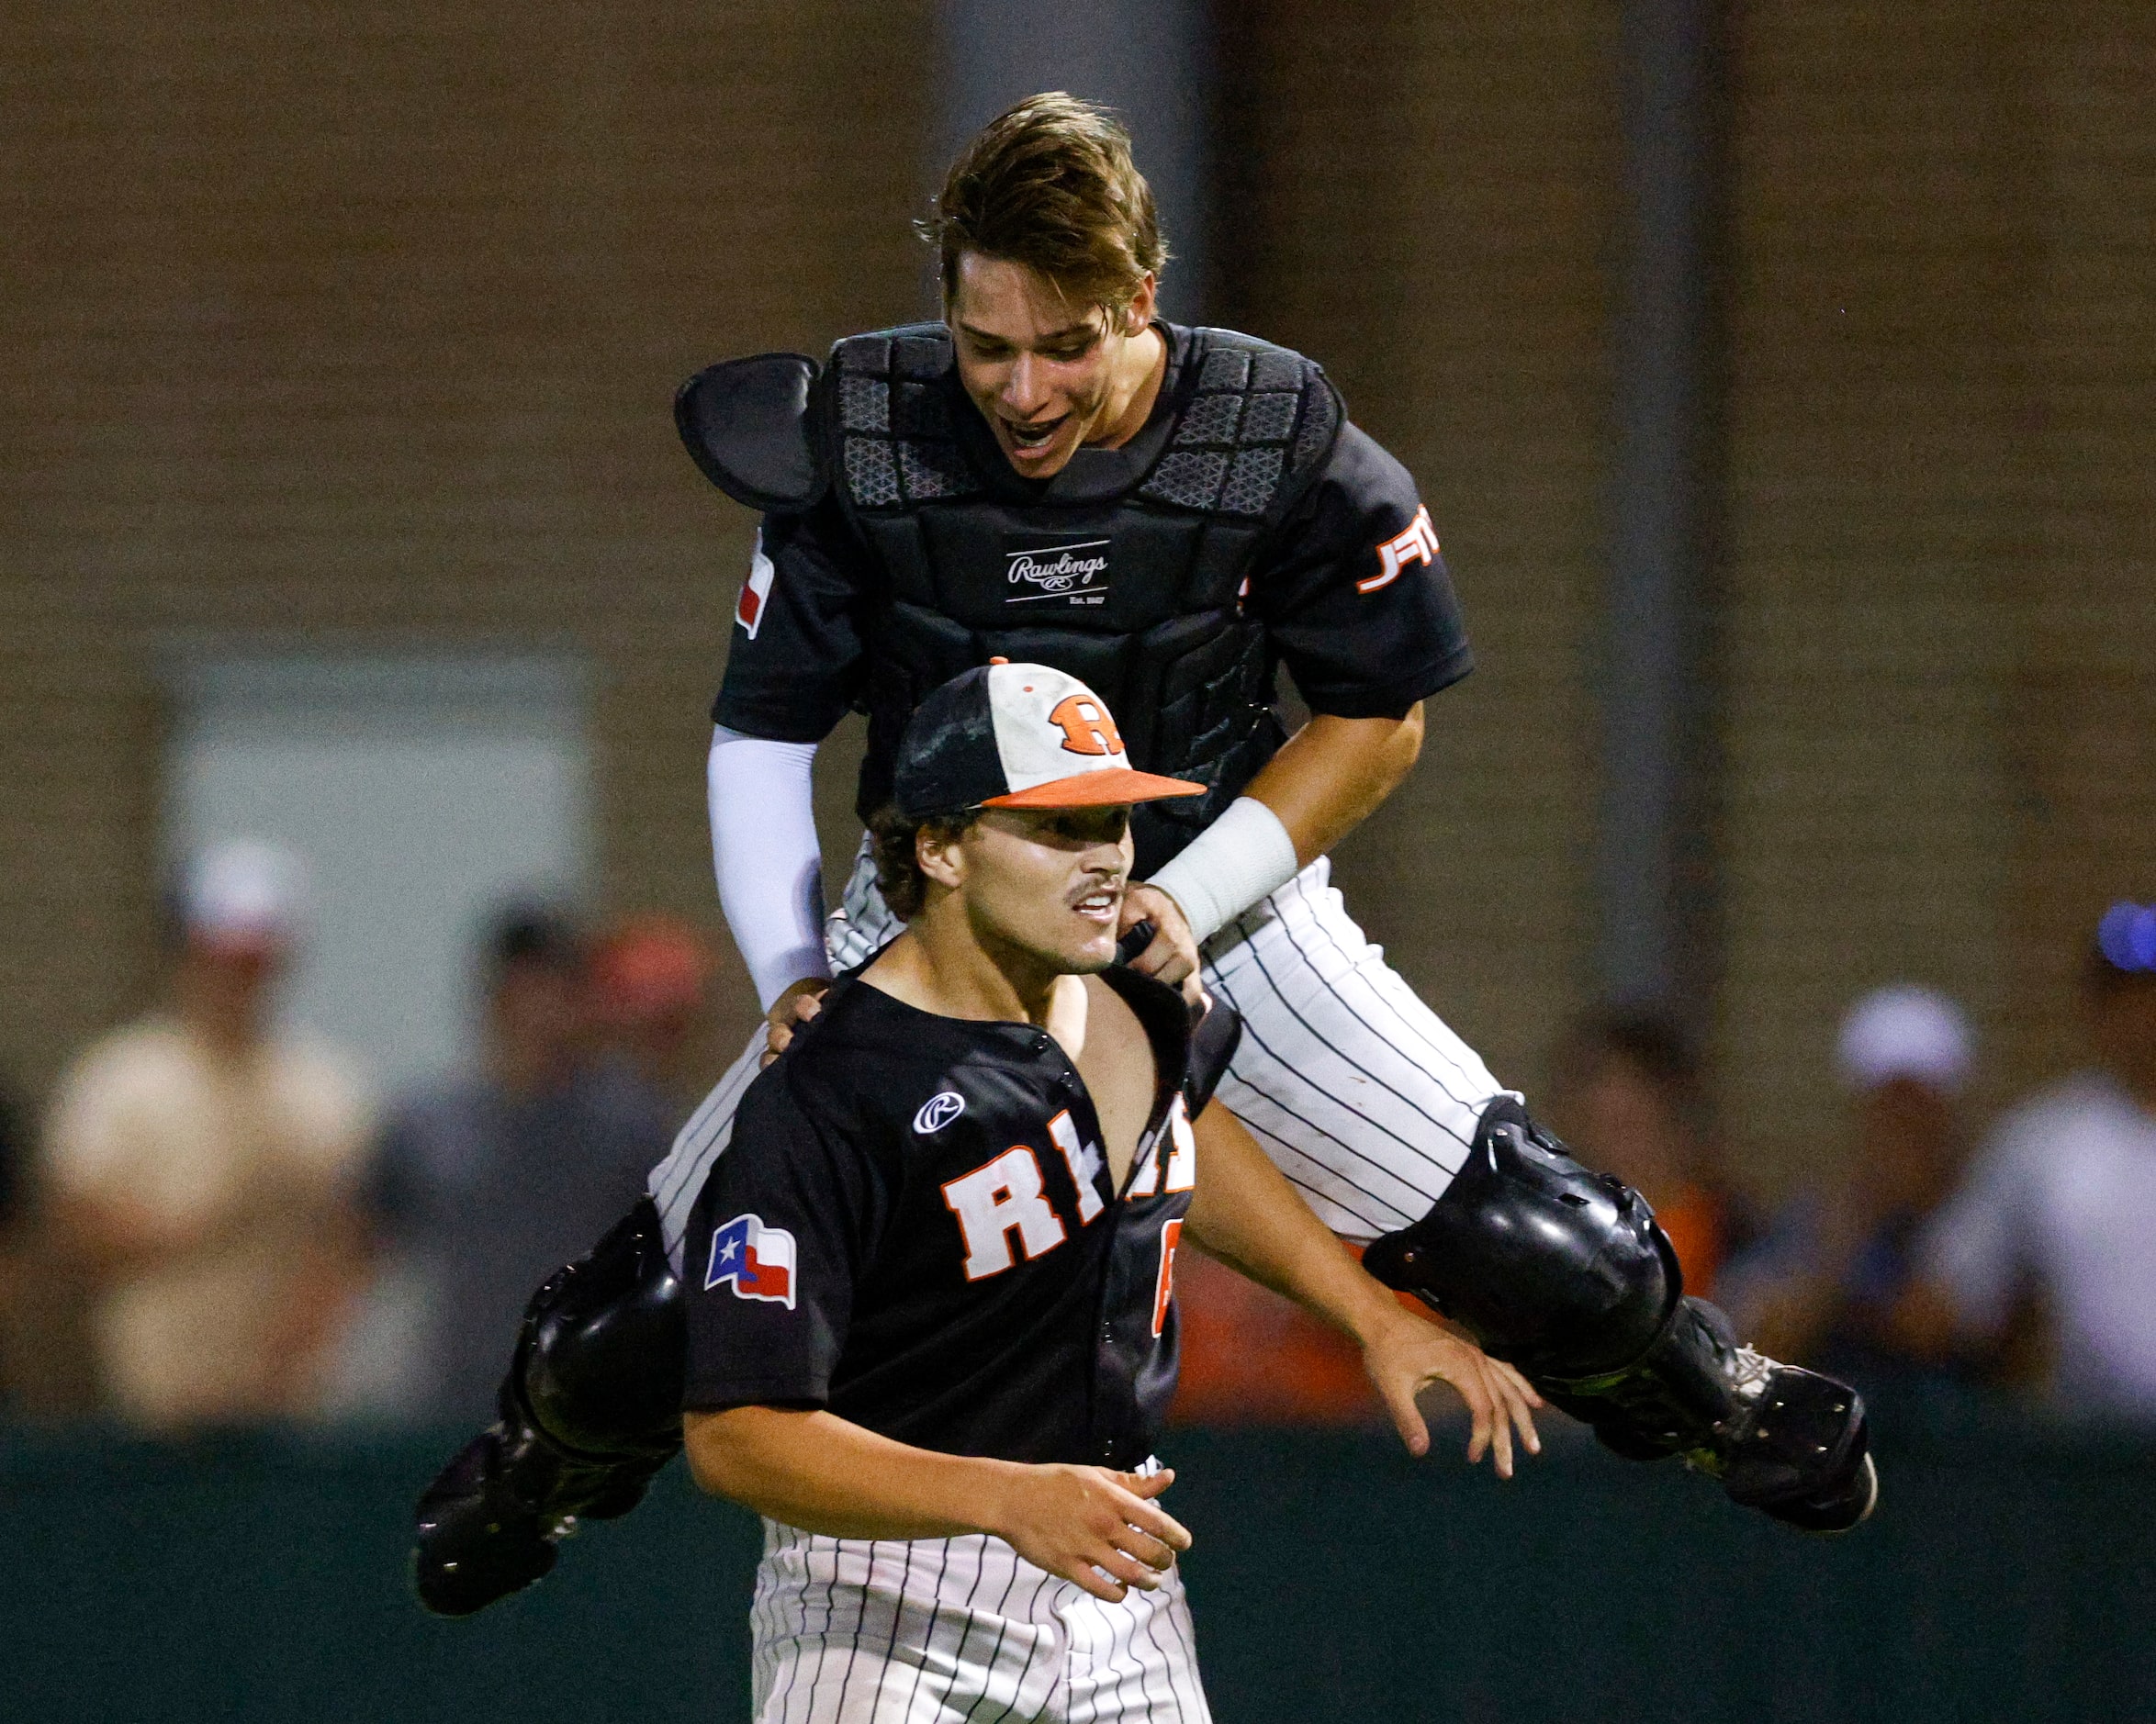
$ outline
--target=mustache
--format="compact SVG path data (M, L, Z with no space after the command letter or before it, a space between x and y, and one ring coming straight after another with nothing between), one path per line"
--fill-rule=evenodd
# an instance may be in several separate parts
M1066 894L1066 905L1073 906L1084 900L1104 891L1120 894L1128 888L1128 874L1126 870L1118 869L1111 872L1095 875L1073 887Z

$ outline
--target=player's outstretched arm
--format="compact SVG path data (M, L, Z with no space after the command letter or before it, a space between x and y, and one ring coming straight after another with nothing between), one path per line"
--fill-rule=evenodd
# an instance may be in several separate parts
M1512 1367L1489 1357L1472 1342L1409 1312L1361 1268L1304 1203L1244 1127L1218 1102L1195 1121L1201 1169L1187 1222L1191 1237L1238 1271L1286 1295L1353 1338L1363 1349L1364 1365L1411 1454L1426 1453L1430 1439L1415 1396L1432 1383L1443 1380L1461 1394L1473 1418L1467 1458L1473 1464L1489 1449L1499 1475L1510 1477L1514 1431L1530 1452L1541 1451L1531 1412L1543 1400Z
M1027 1560L1103 1598L1119 1601L1131 1584L1149 1591L1191 1541L1189 1533L1153 1501L1173 1482L1172 1471L1145 1477L1093 1466L1032 1464L946 1454L896 1442L825 1411L748 1405L685 1415L684 1432L690 1466L700 1485L783 1524L835 1538L906 1539L985 1532L1003 1539Z

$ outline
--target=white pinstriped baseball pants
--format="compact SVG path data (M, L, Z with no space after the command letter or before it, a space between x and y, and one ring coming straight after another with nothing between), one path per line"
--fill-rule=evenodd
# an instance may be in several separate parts
M1464 1162L1480 1113L1502 1090L1477 1054L1416 996L1350 917L1322 856L1212 937L1204 949L1206 986L1239 1011L1245 1026L1241 1047L1217 1095L1248 1127L1330 1228L1354 1244L1420 1220ZM649 1181L677 1270L690 1212L710 1167L725 1147L740 1096L756 1074L764 1039L761 1029L680 1132ZM865 842L840 906L826 924L834 968L850 968L877 949L899 926L881 899Z
M1197 1674L1191 1618L1178 1571L1170 1570L1157 1592L1130 1589L1119 1604L1100 1599L1028 1562L1001 1539L980 1534L937 1539L869 1541L814 1535L768 1520L751 1612L754 1716L759 1724L1016 1724L1030 1720L1145 1720L1151 1724L1210 1724Z

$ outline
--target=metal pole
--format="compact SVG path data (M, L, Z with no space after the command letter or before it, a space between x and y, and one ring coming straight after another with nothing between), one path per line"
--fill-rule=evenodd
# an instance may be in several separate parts
M1058 89L1112 106L1133 136L1139 165L1154 191L1173 256L1162 289L1163 310L1181 320L1198 319L1206 300L1205 185L1209 167L1210 96L1213 65L1208 8L1202 0L1089 0L1081 4L1029 4L1023 0L945 0L938 12L941 104L931 183L939 185L945 166L974 130L1013 102L1027 95Z
M1602 676L1603 781L1598 867L1601 985L1613 1000L1663 1002L1697 1024L1713 983L1712 755L1715 716L1707 627L1720 501L1718 320L1713 285L1721 196L1722 9L1718 0L1630 0L1623 13L1623 245L1615 350L1616 401L1611 541Z

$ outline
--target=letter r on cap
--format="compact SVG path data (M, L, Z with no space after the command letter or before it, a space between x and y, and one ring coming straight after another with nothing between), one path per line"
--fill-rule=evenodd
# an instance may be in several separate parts
M1073 694L1065 698L1049 714L1050 721L1063 733L1062 747L1069 752L1091 756L1109 756L1124 753L1124 744L1111 716L1090 696Z

